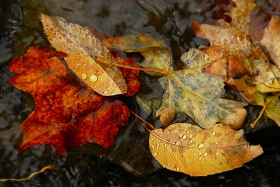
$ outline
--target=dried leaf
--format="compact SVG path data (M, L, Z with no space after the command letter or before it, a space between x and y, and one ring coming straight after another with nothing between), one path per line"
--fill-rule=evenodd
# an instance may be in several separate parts
M226 125L220 124L215 125L212 129L205 130L193 125L181 123L177 123L169 126L165 130L160 129L152 130L150 135L149 144L152 154L159 163L164 167L171 170L184 173L193 176L205 176L230 170L241 167L245 163L250 161L264 152L260 146L250 146L248 142L246 142L243 130L235 131Z
M279 46L280 38L280 18L277 16L272 16L271 20L270 20L268 28L265 29L263 39L259 42L266 47L271 58L280 70L280 50Z
M23 141L19 148L20 151L28 147L40 144L50 144L54 146L58 154L61 154L72 148L78 147L88 142L94 142L108 148L113 144L115 136L118 134L119 128L125 125L129 119L130 112L128 108L125 104L113 97L104 97L98 94L82 82L76 79L75 77L67 67L61 56L54 52L42 48L34 47L30 47L26 54L13 60L9 66L9 70L17 74L8 81L18 88L28 92L35 98L36 108L31 114L21 125L24 134Z
M78 24L68 23L65 19L58 17L54 17L41 14L40 17L46 34L50 42L57 51L61 51L69 55L65 59L70 69L82 80L95 91L102 95L107 96L113 95L122 94L127 92L127 86L124 78L119 68L105 64L99 63L96 60L96 56L110 62L115 63L115 61L113 57L109 51L92 33L90 29L86 27L82 27Z

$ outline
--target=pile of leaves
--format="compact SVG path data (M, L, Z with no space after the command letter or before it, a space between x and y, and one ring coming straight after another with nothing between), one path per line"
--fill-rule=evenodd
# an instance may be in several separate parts
M240 167L245 163L262 154L263 150L259 145L252 146L246 141L242 128L248 113L244 107L248 103L264 107L259 116L251 125L252 129L264 113L280 126L280 58L280 52L277 46L280 30L280 17L273 16L260 41L254 40L249 32L250 22L250 15L256 5L253 0L234 0L237 6L227 13L232 19L230 23L223 20L218 20L218 25L201 24L194 22L192 26L196 35L209 40L211 46L201 46L197 49L193 48L181 56L181 60L184 65L184 69L178 70L173 69L171 54L163 44L148 36L140 34L133 34L121 37L101 39L90 28L71 23L62 18L39 14L49 42L56 50L49 50L34 45L22 56L16 58L9 64L9 70L17 74L8 81L19 89L29 92L35 98L36 108L28 118L20 125L25 135L19 151L38 144L50 144L54 146L58 154L62 154L69 150L83 145L89 142L101 145L107 149L111 147L118 132L128 121L131 113L128 107L122 102L118 100L117 95L132 96L136 94L139 88L140 84L137 80L139 70L157 78L164 90L163 98L160 98L160 105L156 108L154 100L146 101L141 98L137 97L138 104L148 113L156 109L155 116L159 118L165 129L155 129L145 121L144 128L150 132L149 145L152 155L165 168L195 176L204 176L234 169ZM247 103L231 100L223 98L225 85L232 87L242 96ZM178 123L170 124L177 112L183 112L192 118L196 124ZM135 58L125 58L112 50L123 51L127 53L138 52L144 57L144 61L137 64Z

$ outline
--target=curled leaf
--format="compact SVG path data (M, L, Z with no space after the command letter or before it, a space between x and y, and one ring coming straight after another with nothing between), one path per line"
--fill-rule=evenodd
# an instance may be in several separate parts
M42 14L40 16L46 34L50 42L54 48L58 51L62 51L68 55L65 59L70 69L83 81L95 91L100 94L106 96L122 94L127 92L127 86L124 78L119 68L105 64L99 63L96 60L96 56L110 62L115 63L114 59L107 47L103 45L101 41L96 38L92 33L90 29L86 27L82 27L78 24L68 23L65 19L58 17L54 17Z
M212 129L205 130L193 125L181 123L169 125L165 130L160 129L152 130L150 134L149 144L152 154L159 163L164 167L171 170L184 173L193 176L204 176L231 170L240 167L245 163L250 161L264 152L260 146L250 146L248 142L246 142L243 130L235 131L226 125L220 124L215 125Z

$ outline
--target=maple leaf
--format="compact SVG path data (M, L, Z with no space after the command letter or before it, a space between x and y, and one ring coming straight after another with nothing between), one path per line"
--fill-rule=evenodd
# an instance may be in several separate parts
M254 46L250 40L248 33L250 21L250 14L254 8L255 4L253 0L234 0L236 7L231 9L231 11L227 13L232 19L231 23L228 23L223 20L218 20L218 24L217 26L205 24L199 24L195 21L192 25L194 31L197 36L208 39L210 42L211 46L217 46L215 50L210 53L206 50L204 50L209 56L214 55L217 51L220 55L222 53L218 59L215 59L214 63L210 66L206 72L221 76L226 80L230 77L235 78L239 78L247 74L252 76L253 72L253 68L250 59L250 55L255 53ZM218 67L221 62L224 70L221 71L221 68L212 68L212 66ZM228 73L224 73L225 70ZM215 65L215 61L217 61ZM219 72L223 72L222 74Z
M100 94L106 96L116 95L119 94L123 94L127 92L127 86L124 78L119 68L117 67L102 63L99 63L97 57L112 63L116 63L113 57L108 49L103 45L101 41L96 38L92 33L91 29L86 27L82 27L77 24L69 23L64 19L60 17L56 17L48 16L44 14L40 14L41 21L44 27L44 30L51 44L57 51L61 51L67 54L65 60L70 69L83 81L95 91Z
M193 176L204 176L234 169L240 167L245 163L250 161L264 152L260 146L250 146L248 142L246 142L243 130L235 131L226 125L220 124L215 125L213 128L205 130L193 125L184 123L178 123L168 126L165 130L161 129L151 130L149 141L150 150L157 161L164 167L171 170L184 173Z
M89 87L75 77L68 68L60 55L66 55L61 53L60 54L38 47L30 47L26 54L13 60L9 66L9 70L17 74L8 81L19 89L29 92L35 98L36 108L31 114L21 125L24 134L23 141L19 148L19 152L28 147L40 144L50 144L54 146L59 155L72 148L78 147L88 142L94 142L101 145L105 148L109 148L113 143L115 137L118 133L120 127L124 126L128 121L130 114L128 107L123 103L113 97L104 97L96 93Z
M160 83L165 90L161 107L156 111L156 116L160 116L161 121L166 127L174 117L176 112L183 112L187 114L203 128L210 128L218 122L226 124L230 124L233 128L237 129L241 127L246 117L247 113L243 107L245 103L238 102L220 98L224 92L224 86L223 81L221 78L208 74L202 72L202 69L211 63L211 62L205 53L195 49L191 49L188 53L182 55L182 61L187 68L181 70L175 71L171 65L171 58L169 53L163 46L159 47L158 45L154 46L148 45L149 47L146 48L140 47L139 51L149 57L147 61L141 64L141 66L154 70L158 73L165 75L159 79ZM122 37L117 37L106 41L106 45L110 47L119 48L125 51L131 51L129 50L137 51L137 47L142 46L146 46L144 41L136 41L144 44L138 44L132 45L130 41L126 40ZM158 48L160 50L155 53Z

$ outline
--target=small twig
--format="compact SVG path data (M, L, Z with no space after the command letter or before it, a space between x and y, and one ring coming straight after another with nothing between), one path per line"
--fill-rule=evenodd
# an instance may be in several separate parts
M134 112L131 110L129 111L139 119L142 121L152 129L154 130L155 129L153 125L152 125L148 122L146 121ZM147 129L145 126L144 128L147 130ZM149 130L148 129L148 131L149 131Z
M36 172L34 172L30 175L28 177L16 179L17 178L5 179L0 179L0 182L15 181L25 181L30 179L34 176L38 174L42 173L46 170L49 169L53 169L54 167L54 165L49 165Z

